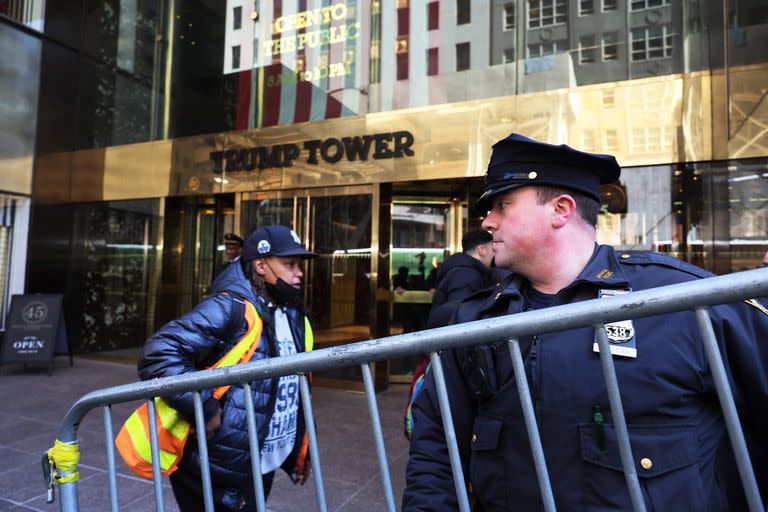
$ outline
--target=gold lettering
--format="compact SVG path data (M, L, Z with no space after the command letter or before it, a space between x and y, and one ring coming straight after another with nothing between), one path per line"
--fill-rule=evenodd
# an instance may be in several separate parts
M347 7L345 3L336 3L329 7L332 9L332 16L334 20L339 20L346 19L347 15Z
M280 33L286 30L285 23L286 22L285 17L280 17L276 18L273 24L273 33Z

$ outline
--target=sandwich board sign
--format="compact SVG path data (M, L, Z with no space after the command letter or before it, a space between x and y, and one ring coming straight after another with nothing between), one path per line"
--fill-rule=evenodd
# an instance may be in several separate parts
M55 355L69 355L71 367L72 363L72 354L68 344L62 308L63 294L29 294L29 295L13 295L6 325L6 330L0 352L0 364L23 364L48 365L48 374L52 375Z

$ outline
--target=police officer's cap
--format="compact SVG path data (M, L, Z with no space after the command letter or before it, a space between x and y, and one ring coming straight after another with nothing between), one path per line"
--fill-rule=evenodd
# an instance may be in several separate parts
M233 233L226 233L223 238L224 240L224 244L233 244L242 247L244 243L243 239L237 235Z
M588 153L576 150L566 145L555 145L538 142L518 134L513 133L493 145L491 157L485 177L485 185L483 193L475 205L478 210L486 211L491 209L491 199L495 196L523 186L552 186L572 189L583 193L599 202L600 196L600 185L616 181L620 175L620 168L614 156Z
M273 256L284 257L291 257L296 256L306 259L313 258L319 255L315 253L304 249L298 236L293 230L285 226L277 225L271 225L258 228L246 239L241 257L245 261Z

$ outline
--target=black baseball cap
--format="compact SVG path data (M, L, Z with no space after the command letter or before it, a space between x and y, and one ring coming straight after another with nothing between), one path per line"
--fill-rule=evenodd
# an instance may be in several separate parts
M600 198L600 185L610 183L618 180L621 170L615 158L610 155L588 153L576 150L566 145L555 145L539 142L518 134L513 133L493 145L492 152L485 178L484 192L474 206L480 211L486 211L490 209L492 197L523 186L553 186L566 188L581 192L599 202Z
M245 240L244 247L241 257L243 261L249 261L254 259L263 258L274 256L285 257L297 256L306 259L317 257L318 254L304 249L298 236L293 230L285 226L279 225L269 225L257 229Z
M233 233L227 233L223 235L224 243L225 244L234 244L239 246L242 247L244 243L243 239L237 235Z

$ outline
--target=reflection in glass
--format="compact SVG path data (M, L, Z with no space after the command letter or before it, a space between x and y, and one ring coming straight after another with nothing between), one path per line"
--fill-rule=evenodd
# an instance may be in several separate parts
M0 189L27 194L31 193L33 158L35 146L38 108L39 72L41 57L41 45L40 40L0 22L0 102L0 166L3 177Z
M768 163L765 159L730 163L727 168L730 238L730 247L731 271L746 270L760 266L768 248Z
M408 333L426 329L438 268L447 254L450 247L451 219L451 204L442 203L415 203L394 203L392 213L392 242L390 274L392 278L393 304L391 334ZM394 375L405 375L413 371L417 357L411 356L390 361L390 372Z
M475 2L456 2L451 9L439 2L398 2L383 12L381 2L333 0L322 5L291 2L263 2L253 17L254 4L228 2L214 7L200 0L175 4L174 12L162 11L160 4L123 0L113 10L94 2L85 25L84 50L88 57L81 76L82 147L103 146L172 137L299 123L401 109L710 69L725 64L729 71L728 98L733 134L761 101L760 73L768 55L765 25L768 21L762 0L731 2L727 38L715 29L723 26L721 2L639 0L632 2L543 0ZM175 20L170 26L161 21L169 17ZM437 37L421 37L424 30Z
M44 27L45 9L45 0L6 0L0 2L0 14L8 17L32 29L42 32Z
M140 346L154 328L153 320L156 297L152 291L157 278L155 262L158 256L159 200L144 200L108 202L77 207L75 222L82 235L81 244L73 244L74 260L82 262L82 280L78 285L81 297L73 298L82 304L83 318L79 334L80 348L85 351L99 351Z
M332 345L367 339L369 335L371 296L371 227L372 197L368 194L356 196L338 196L311 198L309 230L312 250L321 255L307 264L307 300L315 330L316 343Z

